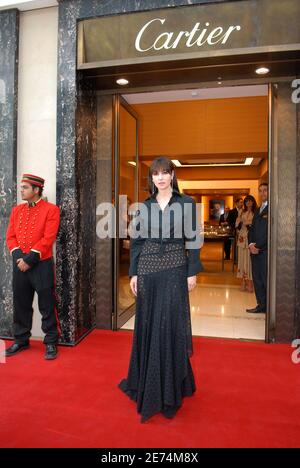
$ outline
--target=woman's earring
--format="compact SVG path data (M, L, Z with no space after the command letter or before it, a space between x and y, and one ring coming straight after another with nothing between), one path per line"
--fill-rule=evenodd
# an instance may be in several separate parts
M153 181L152 182L152 194L156 193L155 192L155 187Z

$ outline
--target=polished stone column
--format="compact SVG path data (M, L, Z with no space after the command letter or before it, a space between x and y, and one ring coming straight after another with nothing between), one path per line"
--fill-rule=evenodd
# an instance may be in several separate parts
M96 241L96 157L96 97L94 92L78 75L76 85L76 110L72 113L63 112L58 114L58 139L63 142L59 148L60 154L57 176L57 203L61 209L61 224L57 242L56 268L57 272L57 293L59 308L59 314L62 330L61 343L74 345L95 326L95 307L96 295L95 291L96 257L95 245ZM65 99L59 103L63 106L68 103L68 95ZM72 91L69 97L73 98Z
M17 128L18 62L19 18L19 14L17 10L0 11L0 248L1 252L0 273L0 337L12 337L12 316L13 312L12 293L12 266L11 257L6 246L5 236L12 207L16 202Z

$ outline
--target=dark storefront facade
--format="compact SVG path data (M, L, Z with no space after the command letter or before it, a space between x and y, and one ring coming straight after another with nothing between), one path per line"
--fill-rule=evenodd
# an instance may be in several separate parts
M114 96L122 91L115 86L115 78L130 73L131 88L135 90L198 84L209 87L221 76L224 83L238 84L269 83L271 208L270 227L272 250L269 292L270 312L268 342L290 342L300 334L300 123L299 104L292 99L293 85L299 76L300 46L300 33L299 29L300 5L297 0L277 1L264 0L212 1L133 1L60 0L59 5L57 116L57 203L62 209L61 227L57 245L57 291L60 302L60 317L63 331L62 344L74 345L94 327L108 329L114 328L114 252L112 240L99 240L96 235L96 207L99 201L113 201L113 142ZM1 156L0 173L5 173L3 191L8 194L1 206L1 249L4 260L1 265L0 335L11 336L12 318L11 270L9 254L5 248L4 237L10 211L16 199L16 137L18 81L18 10L0 12L1 50L5 44L6 53L1 55L1 77L9 90L8 104L0 116L2 136L0 140ZM270 66L271 73L267 77L259 78L252 73L253 65Z

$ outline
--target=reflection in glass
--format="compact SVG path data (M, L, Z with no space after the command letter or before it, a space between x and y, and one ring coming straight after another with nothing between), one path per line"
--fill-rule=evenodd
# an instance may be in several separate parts
M123 201L119 204L120 212L120 221L125 225L129 225L128 209L131 204L137 201L136 191L137 183L137 121L133 115L122 105L120 107L120 120L119 133L120 137L119 144L119 195L127 197L127 205ZM129 237L125 238L120 231L119 246L119 251L118 304L118 316L127 309L134 304L134 297L130 291L128 274L129 266L129 251L130 242Z

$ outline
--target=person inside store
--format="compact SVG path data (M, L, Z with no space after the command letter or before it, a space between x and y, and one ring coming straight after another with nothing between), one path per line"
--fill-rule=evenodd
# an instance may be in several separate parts
M228 224L231 228L234 234L235 240L235 246L233 255L233 259L234 263L236 263L237 255L237 239L236 224L236 220L238 216L242 213L243 207L243 199L242 197L238 197L235 201L235 207L229 211L227 219Z
M203 270L200 258L200 225L198 219L196 202L190 197L180 192L173 163L165 157L155 158L150 167L148 177L149 195L135 219L136 226L142 227L139 235L131 238L130 261L129 273L131 290L136 298L136 312L132 348L127 376L117 386L137 404L137 412L141 414L141 423L145 422L157 413L161 413L167 418L173 418L183 403L184 397L192 396L196 390L196 385L190 359L193 354L192 336L189 299L189 292L196 287L196 275ZM165 229L168 223L169 229Z
M228 216L230 211L230 207L226 206L228 207L225 207L224 213L220 215L219 226L224 227L230 226L229 225L228 220ZM231 241L230 239L226 239L224 243L225 260L230 260L231 246Z
M5 356L10 357L26 350L30 347L29 341L31 333L33 314L33 301L35 291L38 296L38 304L42 319L42 329L45 334L44 340L45 348L45 360L54 360L57 356L57 345L61 331L58 317L55 290L55 278L53 256L53 246L58 232L60 221L60 207L46 201L42 197L45 180L38 176L30 174L24 174L21 181L21 198L26 202L13 207L6 236L7 246L12 256L13 266L13 313L14 343L6 349Z
M235 230L235 226L237 217L242 213L243 207L243 199L242 197L238 197L235 201L235 207L229 211L227 218L228 225L234 230Z
M252 309L246 309L247 312L252 313L266 313L267 303L267 279L268 271L267 267L268 257L268 184L264 182L259 185L259 197L261 204L259 208L255 212L253 217L252 224L249 229L248 236L249 249L251 258L253 282L257 302L257 306Z
M257 208L257 203L254 197L249 195L244 198L244 205L242 213L236 218L237 240L238 260L237 273L237 277L241 279L241 290L244 291L253 292L252 267L250 257L250 253L248 243L248 231L252 223L253 217L255 212Z

